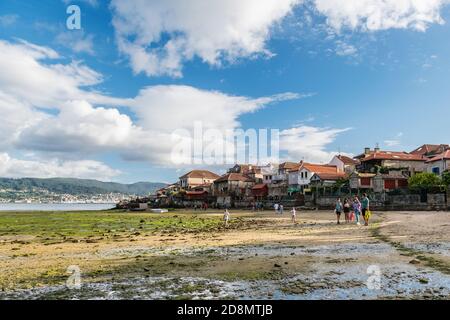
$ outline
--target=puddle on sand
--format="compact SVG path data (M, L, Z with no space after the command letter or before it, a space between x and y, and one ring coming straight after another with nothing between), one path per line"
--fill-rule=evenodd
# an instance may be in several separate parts
M448 242L443 242L439 243L404 243L403 245L408 248L421 251L427 253L434 254L438 254L449 257L450 255L450 243Z

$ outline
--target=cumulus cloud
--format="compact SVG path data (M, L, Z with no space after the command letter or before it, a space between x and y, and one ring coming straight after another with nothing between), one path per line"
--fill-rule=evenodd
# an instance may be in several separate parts
M117 109L113 108L108 109L101 107L96 108L85 101L70 101L60 106L60 112L56 115L48 115L40 121L36 122L22 130L17 139L16 145L22 148L33 150L56 152L100 152L104 150L119 149L125 146L132 141L132 136L133 130L137 130L128 116L120 113Z
M294 5L302 0L229 0L225 1L217 0L204 1L200 0L185 1L181 0L171 0L151 1L139 0L135 1L113 0L111 4L114 14L113 22L116 32L119 50L130 58L131 65L135 73L145 72L148 76L165 75L179 77L182 73L182 64L196 57L211 65L218 66L225 62L232 62L239 58L251 57L255 55L272 55L265 46L270 34L271 27L290 13Z
M117 99L104 95L93 90L88 90L84 87L96 85L103 81L103 76L79 61L74 61L64 64L59 61L60 57L58 53L50 48L29 43L25 41L14 43L0 40L0 82L0 87L3 92L34 106L44 108L55 107L68 100L74 99L85 100L93 103L108 104L120 104L125 102L121 99ZM60 63L48 63L56 60Z
M233 128L240 126L238 119L241 115L254 112L269 104L285 100L298 99L301 95L294 93L286 93L267 97L253 98L229 95L216 91L203 90L189 86L175 85L168 85L166 86L154 86L143 89L130 105L139 119L139 125L144 128L162 131L170 132L176 129L193 129L195 121L201 121L203 126L207 129L212 128L223 130Z
M328 163L336 152L337 151L326 151L326 147L334 141L339 134L350 130L350 128L339 129L327 128L321 128L309 126L299 126L294 128L283 130L280 133L280 149L288 152L289 159L303 160L309 162Z
M52 159L47 161L29 160L24 160L13 158L8 153L0 153L0 176L13 178L26 177L62 177L83 178L104 180L108 180L120 174L120 171L113 169L101 162L90 160L68 161L61 161L57 159Z
M353 30L372 31L386 30L393 28L402 29L411 28L420 31L425 31L430 25L435 23L442 24L443 20L440 14L441 8L450 2L447 0L313 0L318 12L327 17L327 22L330 26L339 31L345 28Z

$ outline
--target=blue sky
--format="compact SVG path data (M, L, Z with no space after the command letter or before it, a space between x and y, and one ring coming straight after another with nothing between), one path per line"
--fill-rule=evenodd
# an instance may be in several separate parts
M450 19L450 7L446 0L425 1L419 7L412 1L347 1L345 6L338 0L319 0L315 1L281 0L248 1L244 6L238 1L214 1L206 8L198 1L72 1L50 0L37 2L5 0L0 3L0 38L3 53L0 57L2 69L14 64L14 69L3 71L0 77L0 110L5 116L0 132L5 137L0 146L0 175L13 177L30 176L69 176L126 182L145 181L171 182L192 165L177 166L170 163L170 140L165 140L170 131L198 120L213 128L277 128L290 138L283 143L286 159L325 162L337 151L356 155L366 146L374 147L377 143L384 149L410 151L423 143L449 143L450 59L450 28L446 22ZM70 3L81 7L81 30L68 30L66 9ZM290 98L280 99L277 95L291 93ZM268 97L270 101L260 102L261 97ZM172 119L178 115L181 122Z

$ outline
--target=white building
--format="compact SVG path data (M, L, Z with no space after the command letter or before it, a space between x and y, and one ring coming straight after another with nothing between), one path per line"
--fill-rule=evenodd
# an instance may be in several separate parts
M304 163L300 166L299 170L293 171L289 173L289 183L290 187L297 188L300 190L303 190L310 185L311 179L316 173L329 174L334 174L338 173L338 169L336 166L330 165L313 164L309 163Z
M350 174L356 170L356 166L360 163L358 161L346 156L340 155L335 155L331 161L330 161L329 165L336 166L338 171L339 172L343 172L349 174Z

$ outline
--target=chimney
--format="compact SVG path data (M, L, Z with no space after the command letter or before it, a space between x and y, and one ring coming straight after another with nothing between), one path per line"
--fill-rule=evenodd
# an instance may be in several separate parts
M364 154L367 155L370 153L370 148L368 147L367 146L364 150Z
M379 152L380 150L379 144L377 142L375 149L374 150L375 152Z

